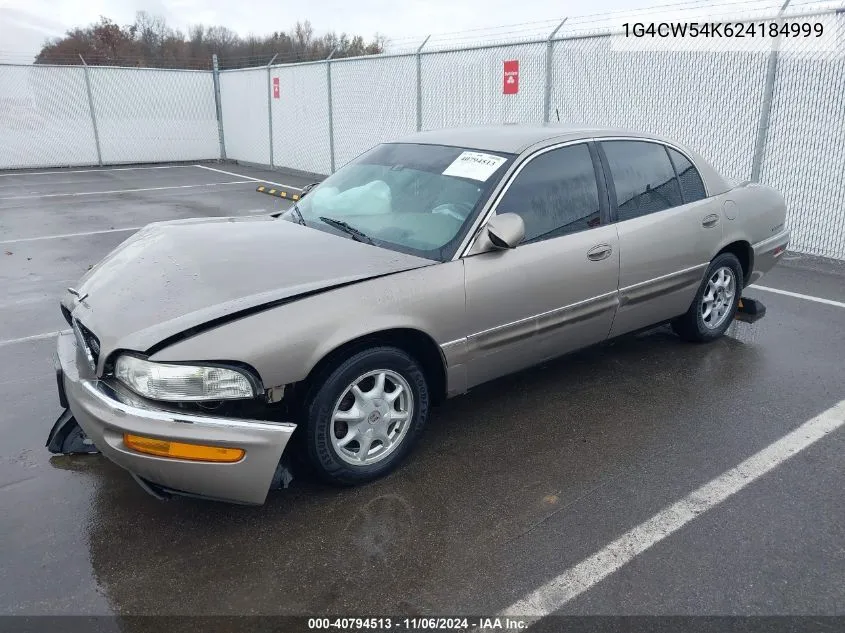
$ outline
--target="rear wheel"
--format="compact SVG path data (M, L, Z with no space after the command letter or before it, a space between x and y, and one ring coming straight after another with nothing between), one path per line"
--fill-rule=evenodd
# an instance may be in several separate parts
M689 310L684 315L672 321L672 328L682 339L695 342L707 342L722 336L735 316L742 289L743 271L740 263L736 256L731 253L722 253L713 260L708 268L704 279Z
M393 347L379 347L358 352L328 372L306 399L304 410L308 455L319 475L329 482L348 485L373 480L393 470L410 451L428 418L430 397L427 381L419 363L404 351Z

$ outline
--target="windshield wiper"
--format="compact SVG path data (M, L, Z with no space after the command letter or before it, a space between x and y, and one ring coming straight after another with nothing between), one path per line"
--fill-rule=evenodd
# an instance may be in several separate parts
M362 242L372 245L375 245L374 240L358 229L353 227L347 223L343 221L328 217L320 216L319 219L326 224L346 233L356 240Z

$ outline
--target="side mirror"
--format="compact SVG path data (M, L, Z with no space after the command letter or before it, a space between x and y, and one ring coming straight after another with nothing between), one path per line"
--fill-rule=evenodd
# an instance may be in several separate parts
M523 240L525 233L525 228L523 219L518 215L514 213L504 213L499 215L495 215L490 218L485 227L487 235L493 247L497 249L509 249L513 248Z

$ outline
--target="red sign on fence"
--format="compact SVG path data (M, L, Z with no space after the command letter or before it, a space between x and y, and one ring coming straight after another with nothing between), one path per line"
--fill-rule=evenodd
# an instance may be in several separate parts
M273 89L273 99L280 99L280 88L279 77L273 77L272 81Z
M503 84L503 94L517 94L519 89L519 60L511 60L509 61L504 61Z

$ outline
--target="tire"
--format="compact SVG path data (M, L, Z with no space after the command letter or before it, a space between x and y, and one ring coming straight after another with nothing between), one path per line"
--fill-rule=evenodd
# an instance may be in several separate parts
M303 409L307 454L318 475L327 482L339 485L353 485L377 479L394 470L412 449L428 419L430 407L430 392L422 366L402 349L384 346L359 351L321 375L305 399ZM379 392L379 379L383 376L383 388ZM354 394L353 386L358 386L358 395Z
M708 342L721 337L733 321L741 294L743 285L743 272L741 264L733 253L722 253L713 259L709 266L699 289L687 313L676 319L671 323L673 329L681 339L692 342ZM730 279L730 290L724 285L725 277ZM706 311L709 305L711 312ZM724 274L724 278L720 278L720 274Z

